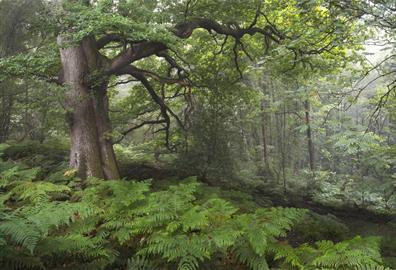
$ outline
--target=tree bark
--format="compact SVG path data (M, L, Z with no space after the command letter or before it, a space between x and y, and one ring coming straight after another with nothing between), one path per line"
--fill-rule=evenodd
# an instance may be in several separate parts
M107 92L106 94L107 87L106 89L107 81L106 84L101 87L95 92L94 107L95 117L98 134L100 151L101 156L102 166L103 172L106 179L115 179L119 178L119 173L115 155L113 148L113 143L111 138L111 134L112 129L111 122L109 116L109 110Z
M67 89L65 96L65 103L67 110L67 121L69 126L71 142L70 161L70 167L76 170L78 176L84 179L88 177L94 177L108 179L115 179L119 178L119 173L110 135L111 127L108 112L107 81L91 82L93 71L98 71L106 64L99 54L94 41L91 37L84 38L79 44L72 46L68 45L66 41L62 37L58 37L58 43L61 47L60 51L62 67L62 80Z
M4 143L8 138L10 129L11 119L11 115L14 99L14 97L5 91L2 91L3 96L0 99L0 109L1 113L0 118L0 143ZM0 87L6 87L9 85L5 84L0 84Z
M313 144L311 128L310 117L310 103L308 99L309 98L307 98L304 103L305 111L305 117L307 128L306 134L307 136L308 148L309 160L310 170L313 171L315 170L314 144Z

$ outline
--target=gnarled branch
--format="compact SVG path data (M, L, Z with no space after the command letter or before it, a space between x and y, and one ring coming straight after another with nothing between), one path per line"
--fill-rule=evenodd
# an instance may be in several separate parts
M161 115L163 118L160 122L165 124L165 128L159 129L165 131L165 144L168 149L170 149L169 139L170 131L170 117L168 114L168 112L174 117L180 126L184 129L184 125L177 115L167 106L162 98L157 94L155 90L147 79L144 71L130 65L131 66L124 67L119 73L119 75L124 74L128 74L132 76L141 82L141 83L146 89L155 103L159 106Z
M166 50L166 45L160 42L145 41L135 44L133 44L128 48L122 52L114 59L111 62L110 68L107 70L107 74L111 75L116 73L120 70L127 66L135 61L157 54L161 51Z

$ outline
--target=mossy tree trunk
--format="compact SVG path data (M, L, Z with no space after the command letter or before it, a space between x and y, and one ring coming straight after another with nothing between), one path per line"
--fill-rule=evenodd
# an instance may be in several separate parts
M108 112L107 81L95 80L93 74L99 71L107 64L105 59L98 53L94 39L90 37L85 38L78 44L73 45L67 44L63 37L58 37L58 42L61 47L60 51L62 67L62 82L67 88L65 96L65 104L68 111L66 116L70 131L71 144L70 159L70 167L77 171L77 175L84 179L87 177L96 177L106 179L115 179L119 178L119 173L111 139L109 135L112 131Z

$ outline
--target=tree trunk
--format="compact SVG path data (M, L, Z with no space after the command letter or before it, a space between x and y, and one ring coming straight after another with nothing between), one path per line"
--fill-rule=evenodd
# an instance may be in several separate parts
M116 160L115 154L113 148L113 143L111 139L111 134L112 129L110 120L109 115L108 100L107 93L107 82L95 92L94 107L95 116L96 120L96 124L99 137L99 144L102 163L102 167L104 175L106 179L115 179L119 178L118 166Z
M313 171L315 170L314 150L314 146L312 138L311 126L310 121L310 104L308 98L307 98L304 103L305 111L305 117L307 128L306 134L307 136L308 148L309 160L310 170Z
M0 103L0 113L1 111L0 120L0 143L4 143L8 138L10 129L11 119L11 114L13 105L14 97L6 91L2 91L2 95ZM9 85L5 84L1 84L0 87L6 87Z
M267 174L269 171L268 153L267 148L267 141L266 122L265 103L263 100L261 103L261 124L262 142L261 140L262 146L262 158L264 165L264 169L265 167Z
M111 128L108 112L107 82L96 81L92 84L92 72L100 70L106 62L101 58L95 46L95 42L89 37L83 39L78 45L72 46L68 45L62 37L58 37L58 42L60 46L64 46L60 50L63 72L62 76L63 82L67 87L65 104L67 109L67 121L69 126L71 142L70 161L70 167L76 170L78 176L84 179L87 177L94 177L108 179L115 179L119 178L119 174L115 156L110 136Z
M283 109L282 126L283 130L282 141L281 154L282 152L282 167L283 185L284 192L286 195L287 190L286 175L286 143L287 145L286 136L286 123L287 125L286 118L286 104L284 101L283 105Z

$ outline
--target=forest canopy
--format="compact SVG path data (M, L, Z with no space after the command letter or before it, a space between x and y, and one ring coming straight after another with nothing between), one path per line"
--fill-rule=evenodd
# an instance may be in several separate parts
M396 3L392 0L33 0L0 0L0 269L187 269L396 269Z

